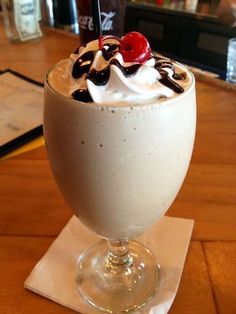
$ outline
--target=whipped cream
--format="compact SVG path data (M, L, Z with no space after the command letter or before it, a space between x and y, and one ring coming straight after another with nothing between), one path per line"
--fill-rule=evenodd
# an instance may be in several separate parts
M124 62L122 55L118 49L118 45L111 40L103 45L103 50L99 49L99 45L98 40L94 40L85 46L81 46L77 51L72 54L69 59L61 61L50 73L49 81L51 86L56 90L66 96L85 102L105 103L134 102L147 101L174 97L188 88L191 81L189 74L183 66L167 58L152 53L150 58L142 64L135 62Z

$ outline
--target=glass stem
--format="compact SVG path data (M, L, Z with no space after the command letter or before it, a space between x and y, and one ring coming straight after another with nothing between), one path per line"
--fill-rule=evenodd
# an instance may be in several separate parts
M106 262L106 266L109 272L110 272L117 275L130 273L132 264L133 264L133 258L130 253L129 250L129 245L128 240L123 241L119 241L107 240L109 250L108 251L107 259Z

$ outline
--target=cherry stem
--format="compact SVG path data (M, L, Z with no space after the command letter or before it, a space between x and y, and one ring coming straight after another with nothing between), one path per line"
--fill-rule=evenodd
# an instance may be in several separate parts
M117 40L121 45L121 39L119 37L111 35L106 35L104 36L100 36L98 40L99 42L99 49L102 50L103 46L103 42L108 39L113 39Z

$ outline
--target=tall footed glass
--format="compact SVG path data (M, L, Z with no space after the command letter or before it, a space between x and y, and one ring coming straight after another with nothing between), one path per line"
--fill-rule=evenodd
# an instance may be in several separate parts
M46 79L45 88L44 132L48 155L53 173L65 199L78 217L85 225L103 239L83 253L78 260L76 268L76 279L78 289L84 298L93 306L109 313L129 312L137 309L146 304L156 291L160 281L158 260L148 248L137 242L132 240L156 222L162 217L174 200L182 184L189 165L194 141L196 117L195 84L192 74L187 71L190 79L189 87L183 93L171 98L149 103L130 103L100 105L95 103L83 103L55 92Z

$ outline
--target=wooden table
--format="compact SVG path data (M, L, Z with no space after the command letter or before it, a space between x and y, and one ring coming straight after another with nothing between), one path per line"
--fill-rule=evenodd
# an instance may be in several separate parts
M211 83L197 81L198 116L196 142L190 168L184 184L176 200L168 212L170 216L190 218L195 219L195 225L179 289L170 314L236 314L236 149L236 93L225 89ZM67 309L37 295L23 289L23 282L37 262L42 256L71 216L72 213L62 198L52 177L44 147L31 151L0 162L0 313L6 314L47 313L74 313ZM67 57L79 43L78 38L64 33L48 30L44 30L44 38L38 42L15 44L10 45L0 24L0 70L8 68L18 71L36 80L43 81L44 75L48 68L57 61Z

